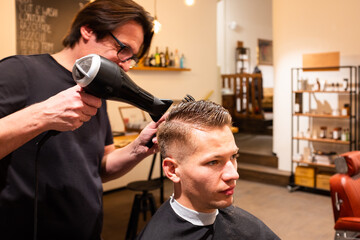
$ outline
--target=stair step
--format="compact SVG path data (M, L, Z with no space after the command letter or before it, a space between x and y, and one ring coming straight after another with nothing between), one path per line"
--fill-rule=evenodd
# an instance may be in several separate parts
M269 184L282 186L286 186L289 184L290 172L281 170L271 167L252 164L244 163L238 163L238 168L239 178L242 179L252 181L265 183Z
M238 162L243 163L258 165L266 166L269 167L278 168L278 159L276 156L272 155L263 155L251 153L243 152L239 152Z
M267 128L273 125L273 120L256 119L248 118L244 118L236 119L235 117L233 125L237 127L238 127L240 133L249 133L267 135L272 135L272 129Z

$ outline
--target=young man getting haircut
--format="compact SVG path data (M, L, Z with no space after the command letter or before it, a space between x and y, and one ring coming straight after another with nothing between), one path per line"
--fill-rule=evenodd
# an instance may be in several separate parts
M239 239L270 240L279 239L263 222L244 210L232 205L234 189L236 185L236 181L239 177L237 170L237 162L238 150L231 129L232 120L229 112L219 105L208 101L195 101L191 102L181 103L172 109L165 122L160 125L157 135L161 153L163 157L163 169L167 177L173 182L174 192L170 199L161 206L138 237L138 239L155 239L159 240L168 239L174 240L179 239L183 240L214 239L225 240Z

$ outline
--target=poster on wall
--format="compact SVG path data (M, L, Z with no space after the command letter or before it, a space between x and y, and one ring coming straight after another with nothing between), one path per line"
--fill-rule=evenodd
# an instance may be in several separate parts
M257 49L258 55L258 65L273 65L273 50L272 41L270 40L258 39L258 45Z
M63 0L59 1L39 0L16 0L16 48L17 54L27 55L32 54L49 53L51 54L59 51L63 48L62 41L65 35L68 31L75 14L90 0Z

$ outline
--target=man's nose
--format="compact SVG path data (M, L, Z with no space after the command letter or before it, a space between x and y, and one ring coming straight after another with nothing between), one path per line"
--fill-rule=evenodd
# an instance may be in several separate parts
M130 68L128 62L119 62L118 65L126 72L128 72Z
M240 177L239 176L237 169L237 162L228 161L225 166L223 176L223 180L225 181L236 180Z

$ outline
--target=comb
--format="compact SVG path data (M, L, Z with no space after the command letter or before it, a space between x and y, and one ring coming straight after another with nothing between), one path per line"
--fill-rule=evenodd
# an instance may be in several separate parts
M186 95L182 101L183 103L196 101L191 95L187 94Z

